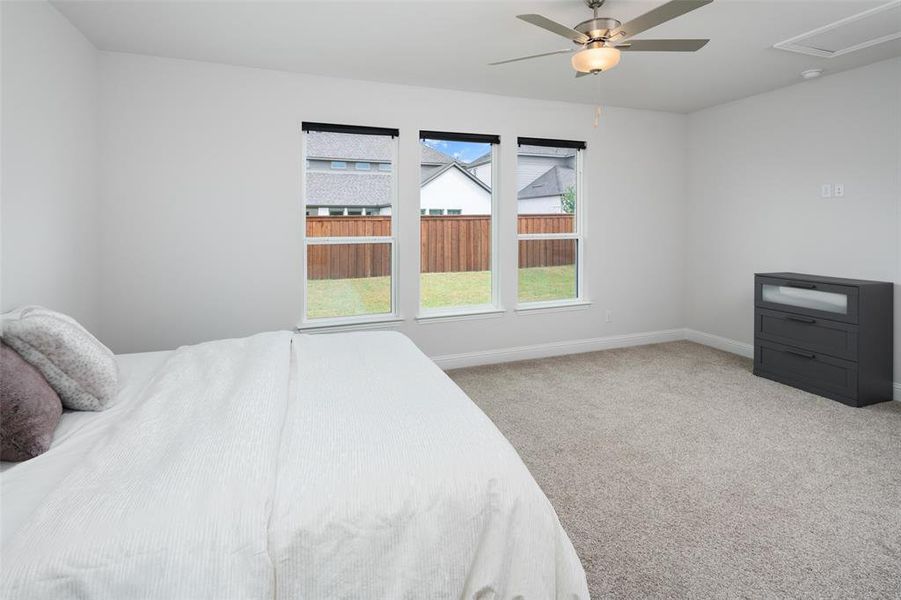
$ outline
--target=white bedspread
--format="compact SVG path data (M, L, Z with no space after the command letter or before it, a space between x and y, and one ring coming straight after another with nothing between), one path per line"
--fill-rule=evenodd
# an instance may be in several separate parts
M41 505L45 497L55 489L66 476L82 463L96 445L101 444L116 430L116 424L132 410L135 402L141 402L146 387L172 351L120 355L116 356L119 372L119 389L115 404L102 412L65 410L55 431L51 451L24 462L0 462L2 473L0 489L0 541L4 548L13 539L19 527L28 521L35 508Z
M487 598L589 598L582 567L550 504L508 442L481 411L405 337L394 333L363 333L310 336L273 333L182 348L171 355L81 461L45 495L4 543L0 598L198 599Z
M181 348L171 356L113 431L42 502L4 548L0 598L31 600L73 598L124 600L135 598L184 599L273 598L272 565L269 558L267 529L274 482L279 433L284 418L289 376L291 333L264 334L241 340L228 340Z
M407 338L397 333L372 332L337 335L298 336L294 346L298 375L286 418L271 531L271 546L280 598L527 598L589 598L583 569L552 507L513 448L480 409Z

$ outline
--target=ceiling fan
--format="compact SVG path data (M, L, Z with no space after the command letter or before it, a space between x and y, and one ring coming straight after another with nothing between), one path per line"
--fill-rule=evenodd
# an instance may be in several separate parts
M633 36L708 4L714 0L672 0L624 24L614 18L598 17L598 10L607 0L584 0L593 11L593 17L571 28L537 14L518 15L517 18L569 39L575 44L575 48L550 52L491 63L492 66L553 55L570 53L579 50L572 58L572 66L577 71L576 77L599 73L611 69L619 63L621 51L692 52L699 50L708 43L709 39L655 39L631 40Z

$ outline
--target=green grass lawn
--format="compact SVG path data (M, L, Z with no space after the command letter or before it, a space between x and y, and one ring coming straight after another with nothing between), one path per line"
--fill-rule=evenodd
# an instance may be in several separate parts
M390 312L390 277L374 277L370 278L308 281L308 318L320 318L385 313ZM490 303L490 273L486 271L472 272L442 273L427 273L421 275L420 290L425 308L486 304ZM532 302L571 298L575 296L575 266L523 268L519 272L519 302Z

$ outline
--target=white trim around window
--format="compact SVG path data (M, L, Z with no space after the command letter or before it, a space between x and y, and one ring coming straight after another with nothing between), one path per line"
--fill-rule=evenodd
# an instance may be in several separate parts
M331 328L336 330L388 326L403 320L398 311L398 282L399 278L397 254L398 212L397 208L398 190L398 137L391 136L391 143L391 232L390 236L328 237L306 237L306 210L301 210L301 227L302 251L301 264L303 283L303 291L301 304L302 316L296 329L311 331ZM308 318L307 313L308 286L309 280L307 274L308 247L319 245L337 245L341 244L390 244L390 311L386 313L377 313L338 317ZM306 209L306 168L301 168L301 198L302 208ZM304 160L301 164L306 165L308 131L302 133L301 149Z
M519 203L517 199L517 222L516 226L517 236L517 267L516 271L517 281L517 300L515 311L520 314L529 314L543 312L556 312L562 310L578 310L590 307L590 302L587 298L587 288L584 275L584 266L587 204L584 186L583 170L584 150L578 148L576 155L576 200L574 218L574 233L518 234ZM553 300L529 302L519 302L519 242L531 240L575 240L576 296Z

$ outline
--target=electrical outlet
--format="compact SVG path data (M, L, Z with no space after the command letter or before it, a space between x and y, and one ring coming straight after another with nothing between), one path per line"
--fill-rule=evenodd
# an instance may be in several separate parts
M833 188L834 196L837 197L843 197L844 195L844 185L842 184L836 183L838 184L834 184Z
M831 198L833 190L831 184L823 184L821 187L821 198Z
M611 310L606 310L605 317L605 322L612 322L613 318L613 314Z

